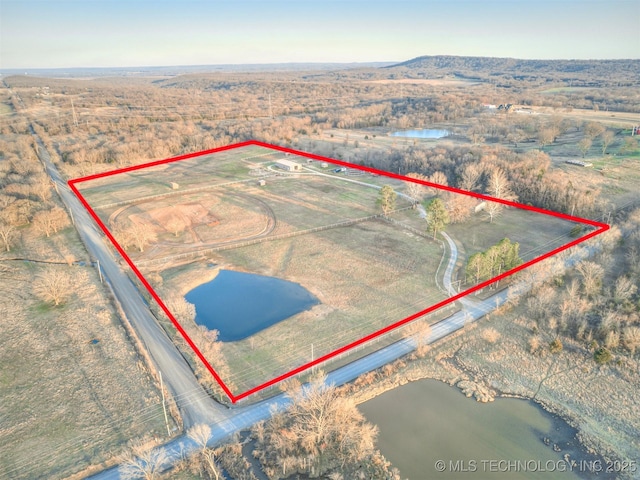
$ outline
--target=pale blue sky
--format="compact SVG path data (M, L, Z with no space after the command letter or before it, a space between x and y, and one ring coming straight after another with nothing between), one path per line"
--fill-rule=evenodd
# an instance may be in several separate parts
M357 0L286 0L282 1L208 0L69 0L0 0L0 68L108 67L254 63L403 61L417 56L438 54L530 58L640 58L640 0L634 0Z

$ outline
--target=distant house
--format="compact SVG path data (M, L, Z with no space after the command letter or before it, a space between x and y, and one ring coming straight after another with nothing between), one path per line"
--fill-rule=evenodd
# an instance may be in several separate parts
M262 179L258 181L258 186L264 186L266 185L266 181Z
M173 190L175 190L179 189L179 184L175 182L170 182L170 185Z
M328 166L329 166L327 162L322 162L321 164L321 168L328 168Z
M278 160L275 165L279 168L280 168L286 171L300 171L301 169L301 165L295 162L288 160Z

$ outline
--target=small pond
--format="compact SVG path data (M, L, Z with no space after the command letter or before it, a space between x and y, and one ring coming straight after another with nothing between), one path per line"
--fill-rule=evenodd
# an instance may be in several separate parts
M450 133L448 130L440 129L418 129L414 130L407 130L394 132L389 135L396 137L414 138L431 139L436 139L446 137L450 135Z
M198 286L185 295L186 300L196 306L196 323L219 331L219 340L226 342L241 340L296 314L309 309L319 303L318 299L299 284L277 278L222 269L212 281Z

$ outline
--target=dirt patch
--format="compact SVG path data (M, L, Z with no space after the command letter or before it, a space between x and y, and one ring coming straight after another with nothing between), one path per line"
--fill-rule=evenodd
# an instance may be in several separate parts
M217 225L221 222L200 203L193 203L187 203L158 208L150 210L148 214L157 229L157 233L161 233L160 229L165 231L170 230L170 227L175 225L176 230L182 230L192 228L196 226L205 225L211 227ZM133 214L130 218L134 221L142 221L139 215Z

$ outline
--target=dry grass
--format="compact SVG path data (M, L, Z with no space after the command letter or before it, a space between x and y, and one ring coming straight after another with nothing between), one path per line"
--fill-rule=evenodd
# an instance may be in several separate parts
M282 278L299 283L320 299L321 304L242 341L225 343L223 350L231 371L230 378L224 378L236 393L242 392L428 307L444 298L435 285L435 274L442 257L440 245L387 222L370 221L347 227L336 228L292 238L268 241L207 254L207 260L226 268ZM278 156L271 149L252 147L222 152L80 185L83 193L101 216L113 222L127 216L145 221L158 231L166 227L162 221L196 203L198 215L189 216L189 229L176 237L165 230L159 241L142 252L130 251L134 261L165 258L188 251L214 246L235 236L239 242L251 237L246 220L255 228L265 226L267 211L277 220L277 226L263 237L297 232L378 213L377 190L327 177L310 175L269 177L266 186L258 187L250 172L264 168ZM571 223L550 217L515 209L509 209L491 225L479 214L466 224L449 227L452 235L459 240L462 266L464 256L487 248L506 236L521 243L521 254L529 259L567 242ZM148 271L147 277L156 289L184 292L185 277L201 278L196 265L170 270L168 261L160 270ZM394 217L421 231L427 227L415 209L395 213ZM170 195L157 200L140 202L135 200L158 192ZM122 207L99 207L117 199L132 202ZM366 176L355 180L379 182L382 178ZM169 187L171 180L179 183L180 189L174 192ZM221 221L214 224L208 221L212 216ZM399 197L398 206L406 201ZM204 188L196 193L192 188Z
M375 383L364 377L349 388L358 404L399 385L425 378L433 378L455 385L462 380L475 382L481 385L489 385L501 395L533 398L547 409L561 416L578 429L581 442L589 449L629 461L640 462L640 405L636 399L640 383L638 359L627 359L620 364L598 367L592 359L592 352L579 345L566 340L563 351L555 356L544 343L535 354L530 353L529 339L533 338L532 323L526 320L526 307L519 306L507 312L495 314L480 323L433 346L423 358L412 357L402 368L398 368L389 376L370 374ZM500 341L492 342L486 338L493 339L498 333Z
M0 319L2 334L0 338L0 384L3 390L0 405L0 476L11 478L63 478L96 464L108 461L131 439L148 433L159 434L163 427L162 410L158 393L132 346L93 270L88 267L61 265L49 266L19 262L0 261L0 278L3 294L0 298ZM66 256L84 260L85 255L74 231L68 229L48 239L24 236L26 247L14 254L28 258L63 262ZM73 277L74 291L66 304L56 307L44 303L30 291L33 277L46 268L66 270Z
M231 265L235 269L288 279L301 284L319 298L322 303L285 321L279 323L244 340L223 344L223 351L232 372L228 380L239 393L310 361L313 347L314 359L434 304L443 298L435 286L434 274L442 254L439 245L414 236L382 221L373 221L346 228L342 228L220 252L213 260L223 265ZM182 281L206 273L199 263L163 272L162 289L183 291ZM149 280L155 285L160 283L157 274Z

